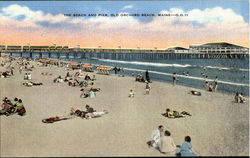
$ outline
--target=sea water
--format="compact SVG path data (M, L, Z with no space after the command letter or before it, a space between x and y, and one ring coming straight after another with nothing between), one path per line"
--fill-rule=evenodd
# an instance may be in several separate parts
M214 79L218 76L218 86L217 91L225 93L234 94L237 92L241 92L245 95L249 96L249 59L188 59L154 60L142 60L138 61L102 59L66 59L72 61L83 63L91 63L89 64L117 67L121 67L125 71L117 73L122 73L125 75L132 76L133 73L135 77L138 73L142 73L145 77L145 71L148 70L151 81L158 81L172 83L172 75L174 72L177 73L177 84L200 89L205 89L205 78L207 75L207 80L210 84L214 85Z

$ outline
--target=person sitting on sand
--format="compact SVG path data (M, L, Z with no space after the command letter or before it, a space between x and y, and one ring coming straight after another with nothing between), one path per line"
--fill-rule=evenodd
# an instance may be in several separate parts
M86 74L85 78L83 79L87 81L91 80L90 76L88 75L90 74Z
M133 98L134 98L135 95L132 89L131 89L128 97Z
M191 140L190 136L186 136L183 143L182 144L180 148L180 151L181 157L185 157L189 156L194 157L199 156L193 151L192 147Z
M27 79L30 80L31 80L31 73L27 73Z
M239 93L239 95L238 95L240 103L245 103L246 101L245 97L244 99L243 93Z
M20 98L16 104L16 108L15 112L19 113L17 114L23 116L26 112L26 110L21 99Z
M159 148L161 145L161 136L164 130L164 129L163 125L159 125L157 129L153 130L152 134L151 135L151 140L147 142L148 146L148 147L152 147L156 148L160 149Z
M213 88L212 84L209 84L208 89L209 92L213 92Z
M185 111L183 111L180 113L177 111L171 111L168 107L166 110L166 113L163 113L162 115L169 118L175 118L186 117L187 115L192 116L191 114Z
M91 113L96 112L96 110L95 110L91 107L88 105L86 105L85 108L86 108L86 112Z
M85 89L81 89L82 92L80 96L82 98L86 98L90 95L83 90Z
M10 104L8 103L8 99L9 98L5 97L2 104L2 109L0 111L1 116L3 113L3 115L7 115L8 116L9 115L8 111L10 107Z
M94 91L90 90L89 91L89 98L95 98L96 97L96 93Z
M96 76L94 75L93 74L92 81L95 81L96 80Z
M177 148L172 137L171 138L171 134L167 129L164 133L164 137L163 135L160 139L161 141L159 149L160 149L161 153L165 154L169 153L170 154L176 154L177 150Z

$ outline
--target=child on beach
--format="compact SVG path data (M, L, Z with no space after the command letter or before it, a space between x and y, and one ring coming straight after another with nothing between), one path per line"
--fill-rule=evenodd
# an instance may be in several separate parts
M146 80L146 86L145 91L146 89L146 95L150 95L149 94L151 88L148 82Z
M131 89L128 97L133 98L134 98L135 95L134 94L133 90Z

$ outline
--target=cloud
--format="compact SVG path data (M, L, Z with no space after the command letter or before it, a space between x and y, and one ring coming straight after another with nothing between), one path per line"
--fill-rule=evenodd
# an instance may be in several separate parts
M123 10L126 9L130 9L134 8L134 5L127 5L122 8Z
M98 16L96 17L66 17L61 14L54 15L49 13L45 13L40 10L32 10L25 6L24 6L14 4L0 10L0 29L15 32L20 32L23 30L30 30L37 31L38 35L42 31L50 34L50 38L57 37L58 41L63 40L64 41L71 40L74 38L87 44L95 42L99 40L105 44L105 42L118 44L117 42L124 42L127 46L140 45L153 45L159 48L162 47L155 44L164 45L175 45L191 43L200 43L213 40L230 41L235 42L248 43L248 29L249 25L242 16L236 13L231 9L226 9L221 7L207 8L203 10L199 9L194 9L186 11L180 8L172 8L168 10L163 10L158 13L161 14L187 14L188 16L179 17L173 16L155 16L151 21L145 22L140 21L137 17L131 16L105 17ZM123 7L123 9L130 9L134 7L133 5L128 5ZM121 12L118 14L130 14L126 12Z
M58 23L66 21L66 19L68 18L61 14L55 15L53 15L49 13L45 14L44 12L40 11L34 11L25 6L21 6L16 4L14 4L2 9L0 13L1 14L4 16L6 16L12 19L18 19L18 17L23 16L23 21L43 22L48 21L46 22L54 23Z

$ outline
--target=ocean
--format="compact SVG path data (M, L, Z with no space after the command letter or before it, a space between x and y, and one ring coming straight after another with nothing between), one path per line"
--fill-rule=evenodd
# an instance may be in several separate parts
M218 87L216 91L230 94L234 94L237 92L241 92L245 95L249 96L249 59L188 59L156 60L148 60L134 61L122 60L100 59L95 58L93 59L66 59L69 61L74 61L84 63L88 63L96 65L100 65L116 67L121 67L124 71L118 73L123 73L123 74L131 77L133 73L135 77L139 73L145 75L145 71L148 70L151 81L156 81L172 83L172 75L174 72L177 73L177 77L178 79L177 84L200 89L205 89L205 76L207 76L207 80L211 85L216 77L218 77Z

